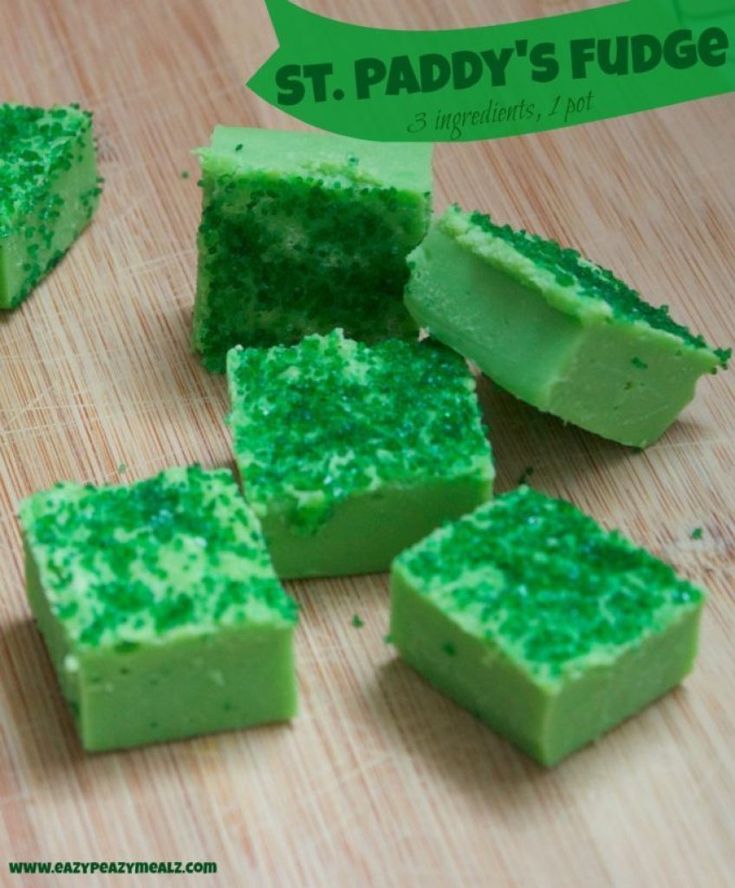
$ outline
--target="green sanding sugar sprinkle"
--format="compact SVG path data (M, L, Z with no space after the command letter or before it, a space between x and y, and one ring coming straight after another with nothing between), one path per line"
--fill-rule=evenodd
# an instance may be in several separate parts
M92 114L75 106L46 109L0 103L0 239L10 233L16 220L30 211L44 194L49 193L55 177L70 169L75 159L75 146L81 146L83 138L92 125ZM48 207L49 222L53 222L53 214L61 209Z
M710 349L703 336L694 334L686 327L674 321L671 317L667 306L653 306L643 300L638 293L616 277L612 272L586 259L577 250L562 247L558 242L504 225L495 224L489 215L475 212L470 215L470 222L494 237L500 238L529 260L551 272L561 286L574 286L579 295L593 299L604 300L618 316L633 321L641 321L653 328L675 335L690 347ZM732 355L732 349L711 349L725 368Z
M221 627L248 624L296 622L296 606L276 580L258 523L228 470L206 471L196 466L170 469L154 477L129 486L99 488L63 482L22 502L21 523L50 605L72 640L80 647L113 646L120 649L180 634L206 636Z
M691 539L698 540L702 539L703 533L703 529L700 527L696 527L691 534Z
M676 575L671 567L634 545L617 532L607 532L568 502L549 498L525 486L501 496L458 521L444 527L398 557L396 564L409 583L465 630L499 648L530 671L538 680L553 684L595 663L603 664L663 626L679 614L699 606L705 593Z
M358 614L354 614L352 618L351 623L353 627L358 629L363 628L364 622Z
M316 531L331 515L336 504L353 495L377 490L382 486L416 487L439 479L492 478L491 454L476 401L474 380L464 360L450 350L432 341L387 340L370 346L344 337L339 329L325 336L311 335L296 346L265 349L231 349L227 360L232 411L230 417L235 452L248 499L261 515L269 504L279 507L293 526L307 532Z

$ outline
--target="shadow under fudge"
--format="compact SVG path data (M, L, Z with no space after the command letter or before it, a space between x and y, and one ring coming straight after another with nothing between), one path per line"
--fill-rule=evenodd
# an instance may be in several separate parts
M0 648L3 652L6 698L14 728L29 733L34 743L23 745L32 747L36 755L28 757L27 762L38 777L50 771L65 770L88 759L77 737L72 715L60 690L51 660L34 619L28 619L0 626ZM42 765L37 759L42 755Z
M164 741L143 746L89 753L85 752L78 737L70 709L60 690L52 662L34 619L30 618L0 627L0 648L3 652L4 683L9 692L6 696L12 724L21 734L26 756L22 765L28 769L34 783L42 785L59 778L66 783L70 770L81 774L108 775L111 783L120 782L118 763L132 763L148 758L152 762L158 756L204 754L211 745L266 742L271 742L279 732L291 732L299 722L264 724L241 730L225 730L172 741Z
M395 658L378 667L366 692L371 709L371 717L380 719L392 741L399 743L411 756L423 758L431 771L447 776L465 791L486 796L493 804L508 805L516 804L513 796L502 793L496 795L494 790L549 777L553 772L536 763L428 683L396 654Z
M493 448L497 471L495 487L496 494L515 488L529 468L533 470L523 481L531 486L556 495L563 494L566 480L571 477L576 478L597 466L612 468L628 460L655 458L657 451L692 440L702 440L704 428L686 417L677 420L655 444L643 451L613 442L569 424L550 414L542 412L509 394L481 373L476 377L478 398Z
M610 780L609 743L611 738L624 745L620 758L646 763L635 747L655 748L657 735L656 718L668 719L671 712L685 703L688 695L686 687L679 685L622 722L597 741L583 747L553 768L542 766L497 734L468 711L434 688L409 666L397 657L376 669L373 683L367 690L371 708L371 718L380 718L387 731L412 757L421 756L432 773L444 775L459 786L460 790L495 808L526 808L526 799L534 807L538 799L519 792L529 785L548 785L550 790L561 780L563 786L571 769L587 790ZM598 751L607 745L603 755Z
M352 648L366 644L361 632L369 621L373 629L377 622L380 632L386 634L389 621L389 594L387 573L352 575L327 578L311 578L304 580L286 580L283 584L287 592L297 601L300 611L300 627L295 636L297 648L297 673L301 674L299 651L309 649L308 633L311 624L318 628L326 629L339 645ZM356 616L360 620L359 626L352 622Z

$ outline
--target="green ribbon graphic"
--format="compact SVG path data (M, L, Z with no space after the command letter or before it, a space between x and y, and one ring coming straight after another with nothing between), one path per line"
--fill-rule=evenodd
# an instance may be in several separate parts
M491 139L565 127L735 91L735 2L731 0L634 0L558 16L479 28L427 31L376 29L349 24L312 13L287 0L265 0L280 46L247 83L264 100L304 122L329 131L379 141L467 141Z

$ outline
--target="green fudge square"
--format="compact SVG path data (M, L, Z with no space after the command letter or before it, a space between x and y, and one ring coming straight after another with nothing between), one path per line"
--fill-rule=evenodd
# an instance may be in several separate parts
M47 109L0 103L0 309L10 309L20 304L41 279L57 264L90 220L98 203L100 190L96 166L91 114L75 105Z
M607 532L572 505L521 486L431 535L396 558L391 571L391 638L403 658L427 680L543 764L551 765L593 740L679 683L692 667L697 647L699 617L706 594L675 574L673 569L615 532Z
M644 447L657 439L693 397L697 378L726 365L731 351L710 348L703 339L672 320L665 307L653 307L611 273L552 241L496 224L480 213L466 213L454 205L434 223L426 239L408 258L413 271L405 293L407 307L419 324L478 365L497 384L525 402L590 431L623 444Z
M441 523L471 510L491 496L494 473L491 453L477 403L474 380L464 360L438 343L387 339L372 346L351 340L338 330L325 336L311 335L296 346L279 346L268 349L232 349L228 356L228 378L232 408L230 421L235 456L247 497L261 521L276 571L282 577L327 576L387 570L393 557Z
M198 150L202 167L203 207L198 239L199 258L193 341L207 369L223 372L228 349L236 345L256 347L295 343L308 333L326 333L339 326L349 335L367 341L388 337L415 336L417 330L401 299L408 272L405 257L425 236L431 212L431 145L381 144L322 134L217 126L209 147Z
M195 467L169 469L154 477L128 486L102 488L65 482L30 497L21 503L20 516L26 547L28 596L86 750L105 750L288 719L297 708L291 635L297 619L296 605L283 590L274 573L257 520L229 471L208 471Z

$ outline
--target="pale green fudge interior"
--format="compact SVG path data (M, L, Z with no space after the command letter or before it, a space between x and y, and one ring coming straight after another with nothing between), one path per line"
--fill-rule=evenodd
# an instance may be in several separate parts
M234 346L260 347L295 343L309 333L325 334L337 326L361 341L416 335L416 328L403 303L403 289L408 276L406 256L426 234L431 212L431 145L373 143L326 134L217 126L209 146L198 151L202 166L203 208L198 237L198 272L193 341L207 369L223 372L227 350Z
M228 378L232 408L230 419L234 450L246 496L260 518L277 573L282 577L326 576L386 570L394 556L442 522L465 513L491 496L494 473L491 453L477 403L474 380L463 359L437 342L389 340L370 346L345 338L340 330L325 336L309 336L296 346L265 349L233 349L228 356Z
M173 468L129 487L98 488L63 482L22 502L19 514L26 544L28 596L86 749L97 750L129 746L291 718L297 705L291 635L297 618L296 605L284 592L273 571L258 522L229 471L207 471L196 468Z
M89 222L99 201L100 181L97 175L91 113L74 106L45 109L0 103L0 310L16 307L50 269L54 267Z
M679 683L692 667L697 647L699 617L705 596L702 591L676 575L673 569L615 532L607 532L572 505L520 487L432 534L396 558L391 573L391 638L404 659L426 679L543 764L550 765L594 739Z
M488 217L451 207L434 223L426 239L408 258L413 271L405 292L406 305L418 323L479 366L497 384L528 403L590 431L625 444L643 447L656 440L692 398L698 377L726 365L730 353L711 347L670 318L665 308L653 308L609 272L550 241L493 224Z

